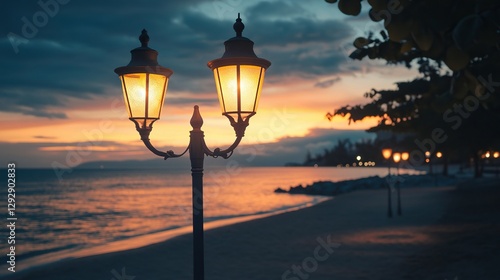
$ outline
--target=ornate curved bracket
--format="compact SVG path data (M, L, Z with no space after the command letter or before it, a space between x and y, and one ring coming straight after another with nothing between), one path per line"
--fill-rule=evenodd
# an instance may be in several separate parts
M149 137L151 130L151 128L136 128L139 133L141 137L141 139L145 145L150 151L156 155L164 158L164 160L171 158L181 157L182 156L188 151L189 147L189 145L183 153L179 154L176 154L171 150L164 152L157 150L151 143Z
M219 148L214 149L214 151L211 151L207 146L203 140L203 145L204 153L209 156L214 157L214 158L221 157L225 159L231 157L236 147L238 146L242 139L242 135L241 137L237 137L233 144L228 148L224 150L222 150Z
M239 144L244 136L245 130L249 123L247 118L245 122L240 118L237 123L234 119L228 115L225 115L229 118L231 125L234 129L236 134L236 138L234 142L231 146L226 149L222 150L219 148L214 149L214 151L210 151L203 138L202 142L204 154L215 158L220 157L226 159L230 157L235 149ZM203 124L203 120L199 111L199 106L195 105L193 115L190 122L193 128L193 131L201 131L201 127Z
M204 140L203 132L201 128L203 124L203 120L199 111L199 107L196 105L190 122L193 129L191 133L192 137L190 143L184 152L180 154L176 154L171 150L164 152L157 150L151 143L149 137L153 126L141 127L136 123L136 128L139 133L144 144L150 151L156 155L164 158L164 159L180 157L184 155L191 148L200 146L189 153L193 153L196 149L194 153L203 157L202 154L216 158L221 157L225 159L231 157L234 151L241 141L244 136L245 129L249 124L248 117L243 121L240 116L236 122L231 116L227 115L225 116L229 118L231 125L234 129L236 134L236 138L233 144L226 149L222 150L218 147L212 151L209 149Z

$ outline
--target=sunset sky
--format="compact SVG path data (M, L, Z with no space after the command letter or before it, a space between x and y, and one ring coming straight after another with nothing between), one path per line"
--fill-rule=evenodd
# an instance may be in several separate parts
M203 1L128 1L42 0L38 1L9 1L2 4L0 30L0 116L2 120L0 150L3 164L14 160L21 167L51 167L55 162L71 167L83 162L99 160L126 160L155 158L143 146L132 122L128 120L122 98L120 81L113 70L128 63L131 49L139 46L138 36L144 27L150 35L150 46L159 52L159 63L173 70L161 118L154 126L151 138L154 145L163 150L183 150L189 141L190 119L194 105L199 105L203 117L206 142L213 148L230 144L234 138L234 132L226 118L221 115L212 74L205 63L221 56L224 50L223 42L235 35L232 26L239 11L246 27L242 35L254 41L256 54L273 62L267 73L257 115L251 118L243 143L241 154L255 149L258 159L253 164L282 164L289 161L303 162L307 149L314 153L332 146L336 139L347 137L374 137L362 131L376 123L374 119L349 126L345 119L337 118L329 123L324 114L339 106L366 102L363 94L373 88L393 88L395 82L409 79L417 75L416 70L403 67L385 66L382 62L350 60L347 55L354 50L352 42L357 36L365 35L371 30L379 31L383 27L369 21L366 6L359 17L349 17L341 14L336 7L323 1L245 1L241 0Z

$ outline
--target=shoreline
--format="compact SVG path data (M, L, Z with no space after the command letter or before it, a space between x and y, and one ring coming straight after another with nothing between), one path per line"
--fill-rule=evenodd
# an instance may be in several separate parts
M192 232L192 224L175 228L119 240L91 247L82 247L60 250L33 256L26 259L21 255L19 257L21 265L26 263L26 268L22 268L22 271L34 269L55 263L73 259L134 249L151 245L157 243L163 242L182 235L189 234ZM227 226L238 223L267 217L312 206L336 196L315 193L303 193L309 196L315 196L315 201L280 210L261 214L259 213L250 215L225 218L209 221L205 221L204 225L206 230L219 227ZM358 180L363 180L372 177L364 177L359 179L351 179L336 181L335 184L347 184L349 185ZM0 264L0 278L10 274L5 268L6 264ZM424 174L411 176L426 176Z
M20 270L14 274L4 269L0 273L0 277L6 277L9 279L21 279L25 275L31 275L32 272L42 271L59 266L64 267L71 263L79 262L85 259L100 259L106 256L113 255L125 255L138 250L148 250L156 246L162 246L166 243L173 242L180 239L185 240L186 238L190 241L192 234L191 224L183 227L135 237L129 239L121 240L95 247L82 249L61 255L60 252L54 252L53 256L42 255L35 257L40 259L32 263L29 268ZM272 219L282 215L297 212L318 206L322 204L327 204L333 197L318 196L318 200L295 207L270 213L251 215L213 221L205 222L205 229L207 233L217 230L229 230L242 224L258 222L260 220ZM449 187L427 185L423 186L405 186L402 192L429 192L440 191ZM358 193L369 192L374 192L380 195L380 189L370 190L364 190L360 189L340 196L335 196L335 201L336 199ZM483 183L483 181L470 179L465 181L467 184L476 183ZM19 265L22 267L22 260ZM458 178L462 180L466 178ZM488 178L483 179L488 181Z
M409 188L405 190L404 218L387 219L385 212L385 198L386 192L378 190L360 190L296 211L292 211L217 228L206 231L206 272L210 279L267 279L279 277L295 263L299 263L312 254L320 238L332 241L340 245L325 263L316 272L320 275L338 267L334 264L352 265L352 248L371 232L383 251L392 252L391 246L406 248L402 253L407 254L415 251L407 248L413 239L401 237L406 229L415 240L426 235L420 232L423 226L434 223L441 217L447 203L446 194L455 187L441 187L437 188ZM29 271L16 273L7 279L76 279L74 280L112 278L112 271L126 269L126 275L135 276L139 279L157 279L161 278L188 279L192 277L192 234L185 234L163 242L134 249L67 260L35 268ZM389 244L387 238L394 238L395 244ZM392 262L399 263L400 258L391 258ZM243 267L248 273L241 274ZM371 258L371 253L362 256ZM322 277L313 279L331 279ZM352 207L359 204L363 207ZM334 215L323 215L328 212Z
M35 256L19 262L27 261L28 267L22 269L15 272L17 274L24 274L38 269L76 259L126 251L137 249L169 241L178 237L192 234L192 225L187 225L176 228L169 229L158 232L133 237L115 241L100 245L86 248L72 249L68 249ZM318 196L314 201L283 209L265 213L260 213L213 220L204 222L204 229L205 231L265 218L314 206L323 202L334 199L333 197L322 197ZM9 266L1 264L0 267L0 277L8 277L13 274L5 268Z

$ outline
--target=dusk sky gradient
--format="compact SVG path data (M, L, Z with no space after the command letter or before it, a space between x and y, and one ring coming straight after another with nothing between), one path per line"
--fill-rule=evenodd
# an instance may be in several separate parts
M154 158L141 142L132 122L128 120L123 103L120 82L113 70L128 63L131 49L139 46L138 36L143 28L148 30L151 47L159 52L159 64L173 70L160 120L155 123L151 138L154 145L163 150L172 149L181 153L189 141L190 119L194 105L199 105L203 117L206 142L211 148L228 146L234 140L234 132L226 118L221 115L212 74L205 63L221 56L224 50L223 42L235 35L232 26L239 11L246 27L242 35L254 41L256 54L273 62L267 73L257 115L252 118L242 143L242 154L259 146L253 165L280 165L290 161L302 162L308 150L315 153L332 146L336 139L350 137L357 139L374 136L361 131L377 123L374 119L349 125L346 119L336 118L330 123L325 117L325 113L340 105L365 103L363 94L373 88L394 88L394 82L408 80L417 75L416 69L409 70L402 66L386 66L383 62L350 60L347 55L354 50L352 43L355 38L366 34L371 30L379 31L383 27L368 20L366 6L359 17L349 17L340 13L336 7L322 0L308 1L253 1L231 0L216 1L200 0L178 1L128 1L42 0L38 1L8 1L1 4L0 15L0 116L2 120L0 149L3 164L14 160L21 167L51 167L55 161L70 168L82 162L101 160L125 160Z

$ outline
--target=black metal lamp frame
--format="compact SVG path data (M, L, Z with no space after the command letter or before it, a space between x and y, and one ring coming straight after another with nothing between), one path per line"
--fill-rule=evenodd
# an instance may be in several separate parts
M253 112L242 112L239 100L237 112L224 112L236 134L236 140L226 149L217 148L212 151L207 146L204 139L204 133L201 129L203 122L198 105L194 106L194 111L190 123L192 127L189 145L183 153L177 154L170 150L165 152L160 151L151 144L149 137L154 123L160 116L148 116L148 100L146 100L145 116L132 116L128 119L134 122L144 144L152 153L165 159L181 157L188 151L191 163L192 181L193 232L193 252L194 280L204 280L204 250L203 197L203 180L204 156L219 157L226 159L230 157L243 138L250 119L255 113L255 103ZM210 61L207 66L213 70L219 67L231 65L236 65L239 70L240 65L250 65L259 66L266 70L272 62L257 57L253 51L253 42L241 35L244 27L239 14L233 27L237 35L225 42L225 53L221 58ZM145 29L140 36L141 47L131 50L132 58L129 65L114 69L124 82L123 75L137 73L143 73L163 75L168 79L173 71L158 64L157 60L158 52L148 47L149 37ZM238 87L238 96L242 93ZM261 80L264 70L261 70ZM146 90L146 99L149 98ZM237 117L230 115L236 113Z

